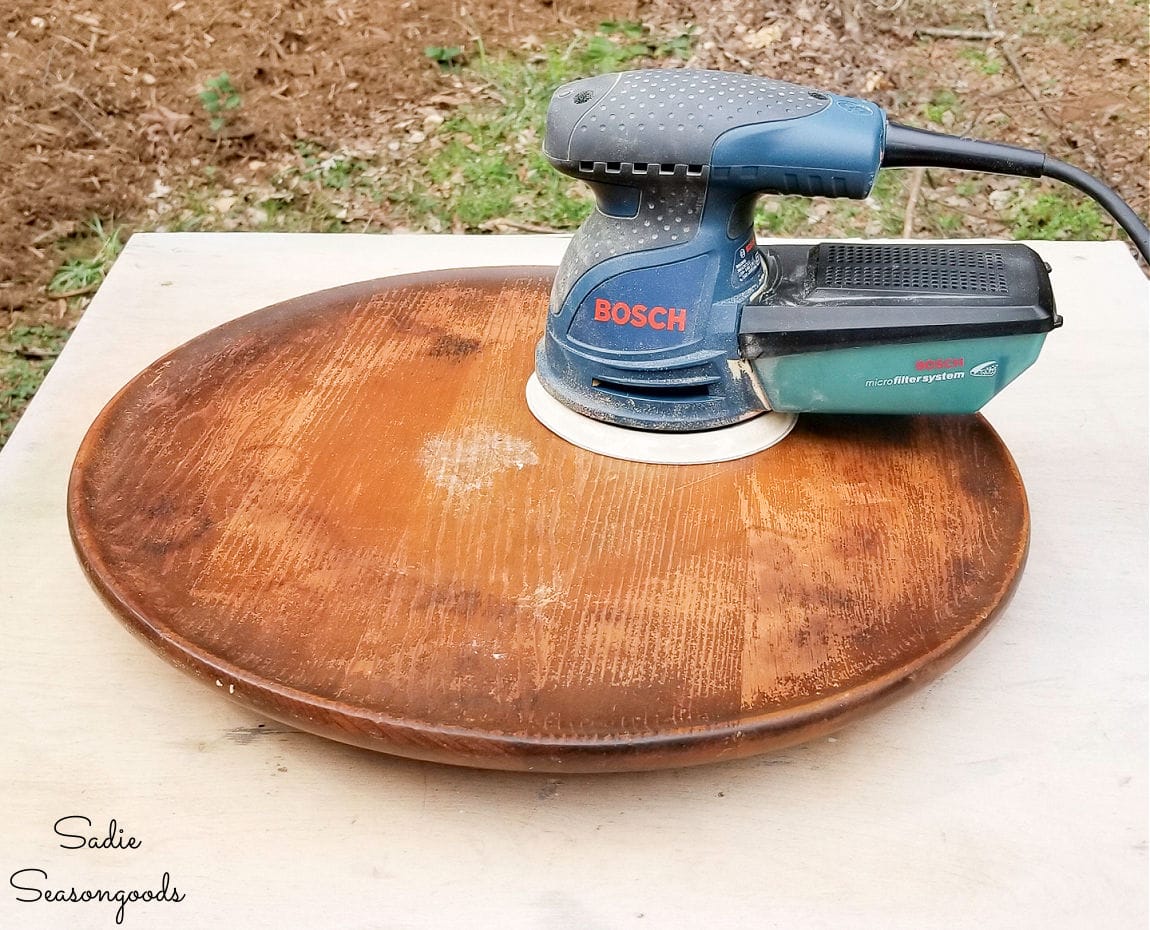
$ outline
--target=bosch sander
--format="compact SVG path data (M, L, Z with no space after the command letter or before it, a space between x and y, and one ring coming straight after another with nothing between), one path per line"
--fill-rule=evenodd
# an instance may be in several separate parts
M764 193L865 199L881 167L943 167L1063 180L1095 198L1123 226L1145 258L1150 250L1148 229L1114 192L1081 170L1029 149L929 132L891 122L875 103L769 79L714 71L648 70L601 75L568 83L555 91L547 116L544 154L556 169L591 186L597 207L575 235L558 270L527 396L531 410L550 429L592 451L649 461L693 462L729 459L764 448L786 435L797 413L973 413L1035 362L1047 333L1060 325L1046 264L1024 244L920 244L834 243L759 246L753 224L756 201Z

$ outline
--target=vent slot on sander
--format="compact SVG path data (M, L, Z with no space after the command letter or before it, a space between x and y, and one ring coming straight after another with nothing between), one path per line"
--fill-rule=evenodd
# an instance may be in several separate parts
M593 388L620 396L637 398L645 400L682 402L687 401L706 400L709 396L707 384L675 384L652 382L639 384L635 383L624 383L597 378L593 378L591 383Z
M818 283L821 287L840 289L859 289L949 291L1000 294L1008 294L1005 257L1000 249L974 248L827 244L820 247Z

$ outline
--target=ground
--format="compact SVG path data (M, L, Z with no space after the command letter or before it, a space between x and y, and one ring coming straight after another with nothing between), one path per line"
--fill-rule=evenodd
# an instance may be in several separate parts
M144 230L246 230L500 232L574 228L590 207L585 191L551 171L538 153L543 106L555 83L582 74L628 67L711 67L766 75L877 100L902 122L1042 148L1107 180L1144 216L1148 213L1147 0L961 0L945 5L919 0L716 0L703 6L679 0L246 0L242 5L216 0L9 0L0 15L0 367L0 444L4 441L128 234ZM866 202L766 198L758 224L765 234L1110 238L1114 228L1092 204L1056 185L935 171L886 173Z

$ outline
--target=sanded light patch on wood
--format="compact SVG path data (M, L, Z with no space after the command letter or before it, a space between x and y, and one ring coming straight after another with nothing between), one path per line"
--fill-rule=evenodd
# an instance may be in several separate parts
M435 436L428 439L419 452L419 460L429 478L452 499L464 506L471 493L490 487L497 476L503 471L537 465L539 460L531 444L525 439L496 431L477 428L452 437Z
M552 269L490 269L414 275L334 289L268 308L207 333L151 366L114 398L92 427L77 458L68 498L73 539L88 575L124 622L170 660L269 716L335 739L412 757L498 768L585 770L651 768L737 757L827 733L947 667L974 643L1008 598L1024 561L1029 523L1022 484L1007 451L981 417L804 417L787 441L761 454L734 462L696 466L650 466L597 456L560 441L532 418L522 397L546 311Z

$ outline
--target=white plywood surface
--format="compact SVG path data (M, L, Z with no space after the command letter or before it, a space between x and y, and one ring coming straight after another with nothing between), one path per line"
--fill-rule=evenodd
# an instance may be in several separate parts
M1033 523L1030 560L1016 596L983 644L938 682L827 741L743 762L652 774L553 777L469 771L399 760L324 741L263 720L178 672L129 635L91 591L73 555L66 525L65 490L71 461L89 423L115 391L156 357L212 326L280 299L356 280L435 267L558 262L566 238L171 234L135 236L130 242L0 458L0 685L4 814L0 927L113 927L116 903L21 903L9 877L20 869L26 886L63 889L155 889L166 871L184 901L126 905L124 927L440 928L454 925L567 928L738 926L856 928L1145 926L1147 913L1147 282L1121 244L1034 243L1050 263L1065 327L1051 335L1039 363L985 411L1017 459L1029 492ZM67 850L52 825L67 815L86 815L103 836L111 819L142 843L139 849Z

